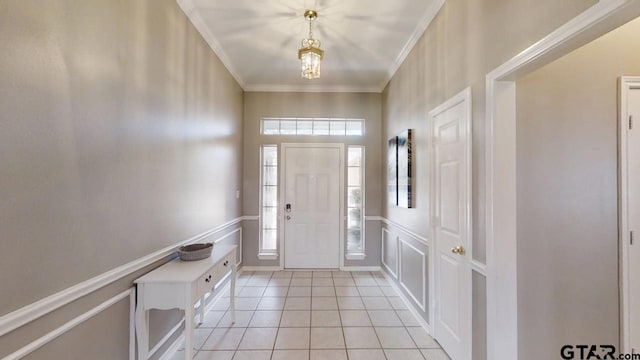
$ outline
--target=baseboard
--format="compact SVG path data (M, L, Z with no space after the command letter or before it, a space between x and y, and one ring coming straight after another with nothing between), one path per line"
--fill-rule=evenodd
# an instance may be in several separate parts
M159 358L159 360L170 360L180 347L181 343L185 340L185 336L184 331L183 331L180 336L179 335L176 339L166 351Z
M168 360L172 358L176 351L180 350L180 346L185 338L184 328L179 335L158 359L161 360ZM184 323L184 317L163 337L163 339L159 341L149 353L149 357L151 357L179 330L180 330ZM213 307L223 296L230 287L230 281L227 281L225 285L214 296L205 306L204 312L205 314L210 311ZM196 309L194 319L194 323L198 324L199 318L199 309ZM220 281L222 282L231 277L227 275ZM205 303L207 300L205 297Z
M292 271L331 271L326 269L282 269L278 266L243 266L239 271L243 272L250 271L279 271L283 270ZM341 269L343 271L371 271L373 272L382 270L380 266L346 266Z
M244 266L238 271L243 271L241 272L248 271L278 271L283 270L278 266Z
M184 318L183 318L149 351L148 357L151 358L167 343L184 324ZM178 348L173 349L174 346L178 346L181 344L176 339L172 344L163 354L159 359L169 358ZM184 337L184 330L181 334L177 339ZM168 355L166 354L171 353Z
M376 272L381 270L381 266L345 266L340 270L345 271L365 271Z
M399 296L403 301L407 308L418 321L418 322L429 334L429 335L433 336L432 326L423 318L418 310L410 299L406 297L404 293L397 284L395 279L389 274L385 271L381 271L384 276Z

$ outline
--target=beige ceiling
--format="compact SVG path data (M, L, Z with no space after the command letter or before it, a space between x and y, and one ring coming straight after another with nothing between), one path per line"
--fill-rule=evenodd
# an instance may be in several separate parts
M215 52L246 91L351 91L380 92L438 11L445 0L202 0L178 0L179 4ZM314 26L314 37L321 41L326 54L322 63L322 75L320 79L307 80L301 78L297 50L308 31L308 24L303 16L305 9L314 9L318 11L318 19Z

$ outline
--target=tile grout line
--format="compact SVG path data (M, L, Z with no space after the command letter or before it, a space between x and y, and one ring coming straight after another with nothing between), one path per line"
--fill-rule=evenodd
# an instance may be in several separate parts
M340 322L341 330L343 341L345 345L345 349L346 359L349 360L349 354L347 344L346 337L344 333L344 328L342 320L342 315L341 313L339 304L337 302L337 293L335 287L335 278L333 278L333 274L332 273L332 277L334 280L334 285L333 289L335 294L336 294L336 301L338 317ZM349 273L349 278L353 280L351 272Z
M237 354L240 349L239 348L246 333L249 328L249 326L262 299L262 296L260 296L252 315L251 316L248 323L247 324L240 340L234 351L233 358ZM273 271L269 278L265 287L263 294L267 287L269 282L273 276ZM232 323L230 328L233 329L236 324ZM246 286L246 283L242 288L243 290ZM252 278L255 274L255 272L252 276ZM235 309L233 310L237 311L239 310ZM275 344L275 340L274 338L274 342ZM256 349L252 349L250 350L254 350ZM236 320L238 320L237 317Z
M274 340L274 343L272 347L272 352L270 358L271 359L273 359L276 350L275 348L278 338L281 322L282 324L282 319L284 315L284 310L286 303L286 299L288 298L288 294L291 287L291 283L293 278L293 273L292 276L287 287L286 294L285 292L284 302L282 305L282 309L280 314L280 318L278 322L278 326L276 332L276 336ZM268 288L268 283L267 286ZM264 298L264 293L263 296Z
M376 338L378 341L381 350L385 359L388 359L387 355L377 332L370 315L369 310L364 303L364 299L363 301L363 305L365 309L365 312L372 326L373 331L376 336ZM358 287L358 291L360 294L360 291Z
M398 320L400 324L399 328L401 328L407 333L416 349L419 353L421 358L425 357L413 336L409 331L410 326L406 325L400 316L400 311L406 311L406 304L404 308L395 308L389 298L398 297L397 291L394 290L391 294L387 291L383 291L382 287L389 288L387 283L380 284L378 277L372 272L368 271L365 276L374 280L375 285L364 285L360 286L355 282L356 278L349 272L349 276L341 276L335 277L336 273L332 271L328 277L324 276L314 276L313 270L310 270L311 275L310 280L311 282L309 298L309 341L307 351L309 357L311 356L312 344L311 346L313 325L314 303L314 296L313 292L314 284L314 279L327 279L331 278L331 288L334 295L325 298L334 298L336 301L336 310L338 315L339 325L341 327L342 339L344 343L344 351L347 359L350 359L349 355L344 327L345 327L342 316L342 310L337 301L338 295L336 289L337 288L336 279L351 279L358 295L358 297L363 303L363 307L362 311L365 311L380 347L380 351L382 351L384 358L388 359L385 349L382 345L379 335L373 323L370 311L364 303L363 293L360 291L362 287L376 287L383 295L373 297L379 297L386 300L390 306L389 310L389 314L393 314ZM277 272L270 272L265 285L253 284L249 284L252 278L259 278L260 272L253 272L246 281L241 282L241 286L236 286L238 292L247 287L264 287L264 290L257 297L257 303L251 315L239 341L234 351L234 355L241 350L240 345L247 335L246 333L249 329L252 322L256 317L256 312L261 311L259 307L263 300L267 298L265 296L272 280L277 279L287 279L287 285L282 287L286 289L283 299L283 303L280 308L280 316L277 323L277 328L273 345L271 349L271 354L270 358L274 359L276 349L275 346L283 320L287 299L295 297L288 296L293 286L293 279L294 272L291 272L289 276L280 277L276 276ZM230 310L227 305L227 310L223 313L222 317L214 324L213 328L204 341L202 346L195 351L196 357L200 352L204 351L202 348L206 342L210 339L214 331L219 328L225 315L228 315ZM351 285L342 280L341 287L350 287ZM324 348L322 350L343 350L343 349ZM273 287L281 287L281 284L273 283ZM324 309L317 309L316 312L325 310L329 311L331 309L328 308ZM405 349L399 348L391 350L410 350L410 348ZM256 328L263 328L272 326L256 326ZM428 347L427 349L441 349L441 347L434 348ZM229 328L234 328L236 324L231 324ZM261 349L243 349L254 351ZM387 310L385 309L371 309L372 311L377 310ZM368 281L361 281L361 283L368 283ZM412 313L411 317L416 317ZM280 295L279 292L274 295ZM363 349L372 349L364 347ZM306 279L302 277L298 279ZM318 285L317 287L326 285ZM273 296L268 297L273 299ZM375 290L373 293L376 295Z

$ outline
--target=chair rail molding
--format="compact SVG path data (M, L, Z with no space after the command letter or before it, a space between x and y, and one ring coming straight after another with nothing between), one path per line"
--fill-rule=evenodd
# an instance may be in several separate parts
M135 360L135 329L133 320L135 307L135 288L132 287L121 293L107 300L95 307L42 336L3 358L3 360L16 360L21 359L54 340L75 327L92 318L113 305L129 297L129 360Z
M94 277L72 286L0 317L0 336L4 335L58 309L63 306L100 289L130 274L169 256L176 251L179 246L199 241L219 232L223 231L241 222L244 217L239 217L175 244L161 249Z
M365 216L365 221L379 221L389 226L391 226L401 231L427 246L430 246L430 240L426 237L420 235L414 232L400 224L386 218L382 216Z

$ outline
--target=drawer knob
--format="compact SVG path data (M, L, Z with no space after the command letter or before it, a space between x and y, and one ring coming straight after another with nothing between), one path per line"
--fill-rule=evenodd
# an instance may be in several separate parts
M228 260L224 262L223 265L224 266L226 267L228 265L229 261Z

